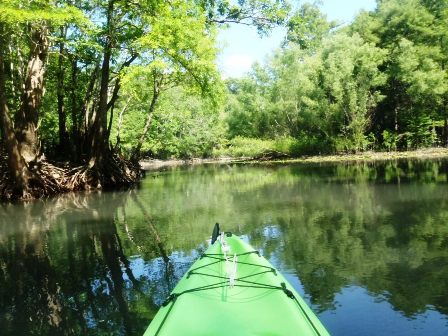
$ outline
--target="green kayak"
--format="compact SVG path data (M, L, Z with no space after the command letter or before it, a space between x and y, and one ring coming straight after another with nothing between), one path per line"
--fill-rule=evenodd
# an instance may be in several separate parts
M144 335L181 335L185 336L220 335L226 336L241 335L283 335L287 336L298 335L330 335L316 316L294 289L274 267L253 248L231 233L219 234L219 227L215 226L212 243L206 251L191 267L179 282L151 322Z

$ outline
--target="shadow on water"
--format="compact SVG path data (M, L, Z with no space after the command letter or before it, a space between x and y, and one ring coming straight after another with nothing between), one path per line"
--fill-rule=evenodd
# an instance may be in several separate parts
M44 201L0 206L0 322L2 335L141 335L165 298L198 255L203 251L213 223L219 220L226 229L242 234L283 272L319 315L333 335L426 335L443 335L448 333L448 165L446 161L392 161L370 163L294 165L233 165L174 168L149 175L136 190L126 192L66 195ZM384 322L374 324L376 318Z

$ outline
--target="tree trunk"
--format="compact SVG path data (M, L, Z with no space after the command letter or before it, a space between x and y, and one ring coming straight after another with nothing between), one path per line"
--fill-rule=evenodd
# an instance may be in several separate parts
M117 101L118 97L118 93L121 87L121 80L119 76L118 75L115 79L115 83L113 92L110 100L107 104L107 111L109 110L111 111L109 121L109 126L108 126L106 138L109 139L113 122L114 109L116 101ZM122 65L120 69L120 71L125 68L129 66L137 57L138 56L137 54L133 54L130 59L126 60Z
M445 113L444 120L443 137L443 146L446 147L448 146L448 117Z
M28 63L24 89L22 96L22 105L18 112L16 120L16 129L17 139L20 144L21 156L28 162L37 159L40 150L38 134L38 111L41 104L44 93L44 67L48 49L48 29L44 26L32 29L31 36L31 47L30 58Z
M73 57L71 61L71 85L70 89L71 113L72 126L70 134L71 158L73 162L79 162L80 156L80 127L77 115L78 111L77 96L76 92L78 67L77 66L77 58Z
M94 106L93 97L97 90L97 80L99 76L100 72L100 63L99 60L96 64L94 69L91 74L85 96L82 104L81 111L78 122L78 155L80 158L83 154L90 158L92 149L91 147L93 142L93 122L94 116L90 116L90 111L94 110Z
M107 135L107 118L108 96L108 91L110 71L110 65L112 46L112 33L113 35L112 19L114 8L114 0L109 0L107 12L107 20L108 34L106 38L101 74L101 79L99 99L99 103L92 129L94 131L93 135L92 150L89 166L95 166L102 170L104 157L108 142Z
M134 150L134 155L135 159L139 159L141 154L140 152L145 139L146 138L149 131L155 106L156 104L157 96L154 96L151 102L150 108L149 108L144 128L139 139L137 144Z
M112 105L112 107L110 109L111 112L110 113L109 121L107 129L107 131L106 135L107 139L110 139L110 135L113 123L114 113L114 105Z
M58 114L59 138L59 150L61 155L67 147L68 143L68 134L66 126L66 116L64 100L64 91L64 78L65 74L64 57L64 43L61 41L59 46L58 64L57 81L57 92ZM66 28L61 26L61 40L65 38L66 32Z
M5 78L3 56L3 50L0 49L1 62L0 79L0 112L2 132L8 155L8 169L11 180L0 182L4 187L1 194L3 198L25 199L33 197L47 196L67 190L64 186L63 169L58 168L44 161L36 162L39 155L39 141L37 132L38 126L38 113L44 92L44 64L48 48L47 29L43 24L38 28L32 28L30 56L26 73L20 107L17 111L15 129L9 116L5 90Z
M138 161L140 158L141 154L140 152L145 139L146 138L149 131L152 119L153 113L155 109L158 98L160 94L160 91L159 84L155 78L154 77L153 90L153 94L151 102L149 107L148 112L146 119L144 128L141 134L138 142L135 148L134 149L132 156L133 161Z
M30 175L28 168L25 161L21 155L20 147L15 134L11 119L10 120L8 106L5 94L6 84L2 51L0 48L0 123L3 140L7 153L7 163L10 177L12 180L14 188L13 193L17 196L22 197L26 192Z
M92 104L87 104L83 110L85 114L86 140L87 145L84 149L87 154L88 163L82 167L75 169L71 172L66 184L69 189L101 189L110 186L124 185L128 186L136 182L141 176L140 166L126 160L114 152L109 145L108 122L107 114L109 110L113 105L118 96L119 85L118 76L115 83L115 88L112 97L109 102L110 66L112 59L112 52L115 44L114 37L115 22L114 11L115 0L108 0L106 11L106 30L101 69L101 75L99 81L99 95L98 100L94 100ZM89 110L93 111L90 116ZM93 119L90 124L90 117ZM89 105L94 106L89 109Z
M16 96L16 86L17 84L15 82L15 69L13 60L14 58L14 54L12 46L12 42L8 44L9 58L10 58L9 67L11 83L11 87L12 99L13 99L13 101Z
M120 135L123 121L125 110L126 112L127 107L128 107L132 97L130 96L122 109L119 114L117 126L116 146L117 149L120 145L121 140L120 139Z

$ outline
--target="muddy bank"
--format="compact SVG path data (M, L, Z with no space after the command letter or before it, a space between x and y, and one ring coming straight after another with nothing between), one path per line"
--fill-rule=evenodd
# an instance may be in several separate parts
M230 157L203 159L198 158L185 160L179 160L175 159L169 160L144 160L140 161L142 168L147 171L159 170L168 167L190 165L225 163L243 163L266 162L278 163L309 162L319 163L320 162L341 162L386 160L405 159L427 159L448 158L448 148L431 148L412 151L394 152L366 152L355 154L318 155L314 156L305 156L296 158L274 159L273 160L248 157L244 157L234 158Z
M227 157L223 158L218 158L204 159L198 158L183 160L173 159L167 160L149 159L141 160L140 164L143 170L147 171L151 171L158 170L168 167L188 165L210 164L217 163L225 163L240 162L244 162L252 160L252 158L234 158Z

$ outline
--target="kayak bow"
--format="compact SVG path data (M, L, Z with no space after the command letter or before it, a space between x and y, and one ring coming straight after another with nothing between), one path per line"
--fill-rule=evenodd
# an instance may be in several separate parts
M215 226L213 237L214 241L206 251L191 267L179 282L158 312L149 326L144 335L149 336L183 335L187 336L216 335L256 335L277 336L306 335L329 336L328 332L305 302L287 281L270 263L251 247L236 236L230 233L218 233Z

